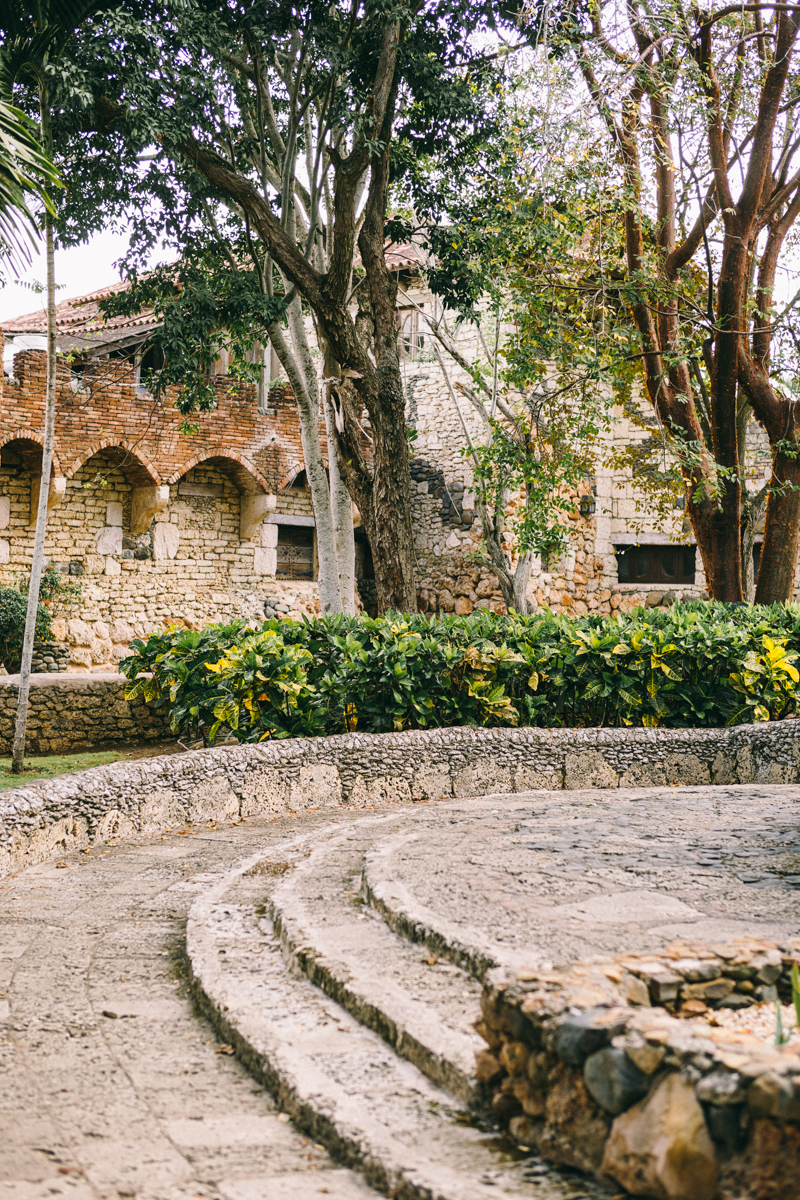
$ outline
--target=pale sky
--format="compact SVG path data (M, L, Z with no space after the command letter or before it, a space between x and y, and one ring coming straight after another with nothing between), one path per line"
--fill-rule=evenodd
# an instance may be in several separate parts
M94 236L87 245L67 250L57 250L55 257L57 292L57 302L94 291L106 285L119 281L120 276L113 264L122 257L128 246L128 236L107 231ZM0 322L15 317L46 308L45 296L15 283L0 288ZM30 268L22 277L23 281L44 283L46 278L46 265L43 247L40 253L34 255Z

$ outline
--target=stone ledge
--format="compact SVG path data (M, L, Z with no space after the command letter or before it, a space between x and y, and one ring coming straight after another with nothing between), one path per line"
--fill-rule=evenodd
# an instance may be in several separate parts
M0 874L116 834L169 828L186 821L206 821L348 805L359 808L388 802L477 796L529 790L751 784L791 784L800 780L800 722L789 722L708 730L594 729L481 729L468 727L372 735L361 733L193 751L182 755L114 764L8 791L0 801ZM151 713L152 737L163 736L163 723ZM136 741L135 729L125 739ZM77 688L92 686L81 679Z
M635 1195L661 1200L715 1200L717 1196L762 1198L795 1195L797 1162L800 1151L800 1057L792 1046L774 1047L750 1032L711 1025L699 1015L710 1008L736 1007L734 997L750 1005L753 993L762 1000L791 999L790 969L800 961L800 940L779 947L751 941L720 947L679 944L657 955L624 954L608 961L577 964L562 969L496 970L487 976L477 1028L490 1047L477 1055L477 1075L489 1088L493 1111L520 1145L537 1149L544 1157L592 1174L610 1176Z
M77 690L101 683L113 684L121 690L128 681L116 671L104 670L86 674L82 674L74 672L32 673L29 678L31 688L55 687L62 690ZM18 689L20 674L0 676L0 689Z
M115 745L133 745L166 740L169 736L162 714L154 711L140 698L129 702L125 697L126 679L115 672L105 671L84 675L67 672L31 674L30 682L27 747L31 753L69 753ZM19 682L19 675L0 677L0 752L10 752L13 741Z

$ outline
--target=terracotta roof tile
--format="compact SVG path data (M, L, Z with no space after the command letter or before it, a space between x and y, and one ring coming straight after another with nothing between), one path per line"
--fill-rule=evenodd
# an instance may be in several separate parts
M59 348L90 349L135 339L137 332L145 334L158 325L150 308L134 316L102 317L99 306L101 301L127 288L127 282L118 282L82 296L62 301L56 308ZM424 258L421 251L411 243L390 243L385 250L387 264L391 270L413 269L424 265ZM46 334L47 326L46 310L42 308L35 312L4 321L0 328L7 335L34 334Z
M123 281L81 296L63 301L55 307L59 348L65 347L90 349L95 346L100 347L135 338L138 332L144 334L157 325L151 310L145 310L133 316L118 316L105 319L98 308L101 301L129 286ZM47 327L46 309L41 310L2 322L2 332L13 336L28 333L45 334Z

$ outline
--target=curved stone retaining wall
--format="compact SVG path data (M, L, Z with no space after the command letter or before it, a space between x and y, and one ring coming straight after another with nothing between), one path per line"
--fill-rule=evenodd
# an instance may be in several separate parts
M360 807L397 802L533 790L757 783L794 783L800 781L800 722L790 722L706 730L587 729L546 730L461 728L376 735L358 734L193 751L180 755L112 764L7 792L0 799L0 876L28 864L112 838L167 829L186 822L202 822L342 805Z

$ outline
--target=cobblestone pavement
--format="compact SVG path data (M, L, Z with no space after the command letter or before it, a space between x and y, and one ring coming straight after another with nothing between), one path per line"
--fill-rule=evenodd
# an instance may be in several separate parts
M144 1200L319 1200L366 1200L376 1194L297 1132L193 1011L183 979L181 942L187 906L204 885L254 848L323 822L321 817L305 816L300 823L293 817L152 837L68 857L0 882L0 1200L44 1200L60 1196L80 1200L132 1197Z
M737 785L732 787L531 793L419 809L416 832L399 834L393 847L382 854L379 872L386 887L393 883L432 917L432 923L464 930L464 940L517 953L533 945L560 963L626 950L655 950L674 939L717 941L752 935L779 939L800 932L800 787Z
M381 810L333 811L173 832L95 849L41 865L0 883L0 1200L45 1200L52 1195L84 1200L315 1200L324 1193L336 1200L366 1200L376 1194L295 1130L193 1010L183 979L182 940L187 909L196 895L243 857L293 836L309 839L333 821L342 830L361 821L365 840L381 847L375 866L390 902L393 879L415 903L481 943L519 953L532 944L558 962L629 949L655 948L676 937L714 941L751 933L780 938L800 927L800 787L740 787L534 793L388 809L382 831Z

